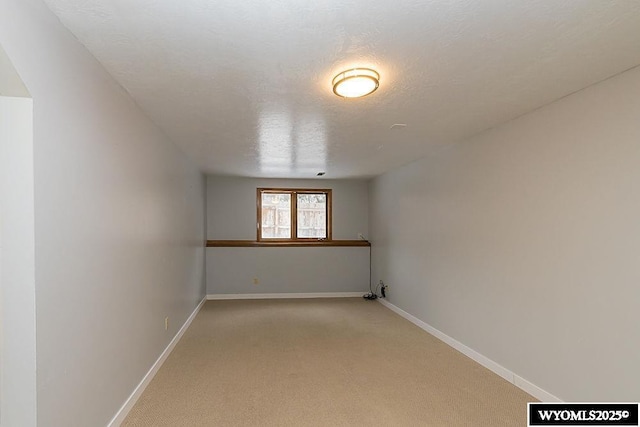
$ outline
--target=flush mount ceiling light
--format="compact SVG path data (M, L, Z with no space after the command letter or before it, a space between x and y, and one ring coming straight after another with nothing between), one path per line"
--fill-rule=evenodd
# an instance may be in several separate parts
M372 93L378 88L380 76L377 72L371 69L363 68L356 68L344 71L335 76L332 82L333 86L333 91L336 95L347 98L356 98L365 96Z

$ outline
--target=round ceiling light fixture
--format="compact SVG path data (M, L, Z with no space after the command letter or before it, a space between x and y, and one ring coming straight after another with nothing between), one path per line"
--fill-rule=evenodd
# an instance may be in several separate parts
M333 86L333 92L340 97L349 98L356 98L365 96L374 92L379 86L380 75L375 71L367 68L356 68L344 71L335 76L332 82Z

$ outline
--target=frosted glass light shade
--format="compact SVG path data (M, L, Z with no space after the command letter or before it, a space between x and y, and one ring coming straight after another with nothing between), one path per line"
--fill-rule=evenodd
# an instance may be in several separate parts
M333 87L333 91L336 95L347 98L353 98L362 97L372 93L378 88L380 76L376 71L364 68L358 68L340 72L332 81Z

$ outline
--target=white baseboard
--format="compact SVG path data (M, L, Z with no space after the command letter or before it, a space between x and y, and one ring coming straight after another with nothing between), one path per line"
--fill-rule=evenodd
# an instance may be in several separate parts
M139 398L167 358L179 341L198 313L205 302L207 298L203 298L168 345L149 370L138 385L127 399L123 405L113 418L108 424L108 427L118 427L124 420Z
M562 402L562 400L525 379L513 373L514 379L513 383L519 388L526 392L535 397L542 402Z
M356 297L362 297L367 291L362 291L360 292L337 292L315 293L275 293L253 294L209 294L206 296L207 300L228 300L251 299L287 299L310 298L333 298Z
M424 330L460 352L493 372L539 400L545 402L561 402L561 400L555 396L512 372L499 364L458 341L403 310L384 299L377 299L383 305Z

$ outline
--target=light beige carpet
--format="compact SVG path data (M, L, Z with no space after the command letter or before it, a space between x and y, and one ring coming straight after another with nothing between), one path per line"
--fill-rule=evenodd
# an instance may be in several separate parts
M532 397L379 304L356 298L339 299L208 301L129 414L123 426L526 426L527 401L535 401Z

